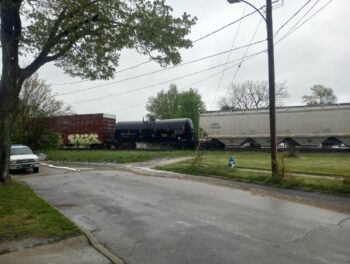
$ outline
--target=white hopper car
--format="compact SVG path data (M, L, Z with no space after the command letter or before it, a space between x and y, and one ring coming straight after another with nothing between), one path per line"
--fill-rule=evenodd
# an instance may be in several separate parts
M276 108L276 128L278 145L286 147L322 147L335 145L350 147L350 103L345 104L314 106L302 106L284 107ZM269 113L268 109L259 109L261 110L227 111L215 111L202 113L200 116L200 126L205 132L206 138L218 143L223 147L228 148L235 148L251 146L258 147L270 147L269 132Z

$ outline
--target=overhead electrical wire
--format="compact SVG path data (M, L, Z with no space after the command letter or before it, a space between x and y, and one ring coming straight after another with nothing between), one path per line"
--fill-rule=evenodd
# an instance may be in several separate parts
M63 93L58 94L55 96L60 96L78 93L87 91L110 85L127 81L135 79L157 73L162 72L176 68L187 65L204 60L208 59L228 53L229 53L236 50L243 49L249 46L256 45L266 41L266 39L265 39L252 43L224 51L200 58L190 61L177 65L167 68L165 68L150 72L134 76L119 80L104 84L94 86L80 89Z
M106 113L109 114L113 114L117 112L123 111L135 108L139 106L144 105L144 103L140 104L137 104L130 106L116 109L112 111Z
M234 74L232 79L231 84L235 84L234 83L239 71L240 70L242 65L245 60L245 56L246 57L250 47L248 45L247 47L244 54L243 54L241 63L239 65L236 70L235 74ZM256 29L253 34L251 38L250 43L252 43L260 27L261 23L263 20L263 18L261 18L258 24Z
M217 95L220 89L225 72L226 71L223 71L220 78L217 89L216 90L215 95L213 99L213 103L215 102ZM237 28L236 33L233 40L231 45L231 49L232 49L236 41L236 39L238 35L240 28L242 20L240 20L240 22ZM231 55L231 52L230 52L227 57L226 62L226 66L225 64L224 69L226 68L228 62ZM243 11L242 16L243 18L245 13L245 12L248 5L246 4Z
M248 17L252 15L258 11L255 10L251 12L232 22L231 22L224 26L205 35L191 42L194 43L195 43L204 39L214 34L219 32L228 27L243 20L243 19ZM262 10L265 6L263 6L258 9L258 10Z
M213 35L235 24L252 15L258 11L254 11L250 13L239 19L233 21L209 33L192 41L192 43L196 43ZM143 65L148 64L152 62L152 60L149 60L142 62L123 69L116 71L116 73L120 73L128 70L136 68ZM59 86L75 84L91 81L89 80L79 80L81 81L77 81L61 83L51 84L51 86ZM264 8L264 6L262 7L261 6L259 10L260 10Z
M141 63L125 68L117 71L114 73L119 73L136 68L138 67L149 63L153 61L148 60L146 61L145 61ZM86 82L92 81L90 80L79 80L81 81L68 82L62 83L52 84L49 86L60 86L76 84Z
M231 54L231 51L228 55L224 66L224 70L223 70L219 80L218 85L215 92L215 95L212 101L212 107L215 102L221 86L223 78L225 74L227 66L227 64L230 58ZM201 140L199 140L199 144L197 145L194 160L192 161L192 165L197 164L199 163L200 159L200 155L199 151L200 147L202 141ZM231 50L235 44L238 34L240 30L242 20L240 20L240 22L238 26L234 37L231 46ZM202 129L202 133L199 136L200 139L202 139L204 136L204 131L207 130L207 129L209 125L209 119L206 121L208 121L205 125L205 129ZM244 17L248 4L245 4L245 6L243 10L242 17Z
M274 36L278 35L281 30L294 18L312 1L313 0L309 0L301 6L287 21L283 23L275 33Z
M238 26L233 40L230 48L228 51L228 53L229 53L224 66L224 70L222 72L222 76L226 70L226 67L229 59L233 50L234 50L233 47L235 43L241 24L242 21L245 16L244 16L246 9L246 5L245 7L242 14L241 18L235 21L239 21L239 25ZM202 39L204 38L200 38L199 40L198 38L198 41ZM209 36L211 35L207 35L207 37ZM252 14L255 12L251 13ZM235 23L237 22L232 22ZM232 24L231 22L230 24ZM196 42L195 40L194 42Z
M325 4L309 17L305 20L299 25L296 27L292 28L282 37L274 44L277 44L287 37L293 33L310 20L316 15L322 11L325 8L332 2L335 0L330 0Z
M197 84L201 83L216 76L221 74L234 68L238 65L237 64L230 66L211 75L207 76L204 78L185 86L179 89L182 91L186 89L190 88ZM245 60L247 60L263 53L266 53L267 50L263 50L249 55L245 57ZM143 105L145 104L143 103L135 105L132 106L119 109L119 111L122 111L127 110L130 108L132 108ZM115 110L107 113L114 113L117 111ZM166 81L167 84L173 80L168 80L170 81ZM83 101L78 101L80 102L74 102L76 103L80 103ZM151 86L153 87L157 85L159 85L158 84ZM236 61L240 61L242 59L240 59ZM97 98L96 100L101 100ZM93 100L92 98L91 101Z
M199 71L187 74L173 79L164 81L158 83L145 86L138 88L125 91L123 91L106 95L100 97L96 97L88 99L86 99L74 102L72 103L76 104L104 99L110 98L119 95L127 94L130 93L135 92L149 88L160 85L179 80L188 77L200 74L201 73L215 69L223 66L227 63L223 63L223 64L216 65ZM230 61L226 64L231 64L236 62L240 60L241 59L237 60L238 59Z
M312 1L310 0L309 0L300 7L286 22L281 25L274 35L277 36L280 31L294 18ZM232 84L233 84L241 67L241 65L239 65L231 83ZM290 35L292 33L301 26L313 17L316 13L314 14L301 24L301 25L294 29L294 31L288 34ZM258 25L256 30L253 35L251 41L254 39L260 25L262 21L262 19L261 19ZM315 6L319 1L319 0L305 13L308 14ZM334 0L330 0L329 2L324 5L321 9L321 10L324 8ZM250 47L248 46L242 59L245 57ZM284 37L275 43L274 45L278 44L281 40L287 36L284 36ZM302 18L303 18L306 16L304 15ZM297 24L299 22L298 20Z
M203 82L216 76L223 73L224 72L234 68L236 65L228 67L227 68L216 73L208 76L203 79L200 80L195 82L188 85L181 89L184 90L193 87L193 86ZM261 53L266 53L267 50L263 50L246 56L244 60L247 60L258 55L263 54Z
M320 1L321 0L316 0L316 2L304 13L302 17L298 19L296 23L294 23L294 24L289 30L288 28L288 32L284 35L290 34L288 33L292 31L293 29L294 31L294 28L298 26L301 21L311 12Z

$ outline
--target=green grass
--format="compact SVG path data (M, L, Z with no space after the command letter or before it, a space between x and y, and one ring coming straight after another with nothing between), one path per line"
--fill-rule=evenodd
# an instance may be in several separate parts
M83 162L111 162L122 163L137 162L149 160L159 158L172 158L179 157L192 156L194 152L192 151L105 151L101 150L93 151L87 151L81 150L77 151L71 150L57 150L55 151L47 151L48 159L54 161L60 161Z
M287 175L284 179L277 183L271 179L271 173L267 173L263 171L246 171L245 168L254 169L270 169L270 157L268 153L256 153L248 152L240 153L218 152L205 152L199 165L194 167L191 164L191 160L157 167L158 169L196 175L220 176L231 178L242 181L273 185L285 188L299 188L310 191L316 190L336 192L350 192L350 155L338 154L300 154L295 158L284 157L284 161L286 165ZM323 175L333 175L339 178L334 180L325 178L297 177L288 176L288 172L297 172ZM228 168L227 164L229 155L234 155L237 167L233 169ZM343 181L340 175L346 179Z
M24 185L15 181L10 185L0 185L0 242L6 240L14 240L26 238L46 238L50 237L61 238L80 233L79 229L59 212L34 193L31 189Z
M350 177L350 154L336 153L298 153L296 157L285 157L284 162L288 172L312 174L327 175L346 177ZM239 168L261 169L270 170L270 153L254 152L204 152L202 159L202 163L206 165L217 165L225 167L227 166L228 158L231 155L235 157L236 165Z

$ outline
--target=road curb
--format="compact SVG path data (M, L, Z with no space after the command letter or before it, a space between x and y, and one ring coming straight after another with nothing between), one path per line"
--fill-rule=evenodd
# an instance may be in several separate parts
M125 264L125 262L117 256L115 255L111 252L105 247L94 237L92 233L86 230L81 227L79 227L80 229L85 235L89 241L92 246L103 255L108 259L114 264Z

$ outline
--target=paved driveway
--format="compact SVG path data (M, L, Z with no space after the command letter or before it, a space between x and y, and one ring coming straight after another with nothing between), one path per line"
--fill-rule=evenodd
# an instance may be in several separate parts
M179 263L308 263L350 263L350 215L281 199L257 192L204 182L170 177L147 176L141 171L137 173L123 170L87 170L78 172L54 170L45 168L42 174L47 176L28 177L24 180L38 193L61 210L68 217L94 234L100 242L128 263L156 264Z

